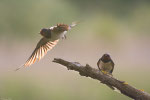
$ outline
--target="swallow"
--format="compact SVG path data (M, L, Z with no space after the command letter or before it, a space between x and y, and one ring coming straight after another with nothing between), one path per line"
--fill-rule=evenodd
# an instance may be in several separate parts
M103 72L104 74L108 74L112 75L112 73L114 69L114 63L111 58L109 54L105 54L98 60L97 64L99 71Z
M37 61L38 61L44 57L47 53L49 51L58 43L60 39L66 39L66 34L72 27L76 26L76 24L78 23L74 22L70 25L64 24L58 24L55 26L53 26L49 28L45 28L41 29L40 33L42 36L41 40L37 43L36 47L31 55L25 63L26 64L24 64L16 69L15 71L16 71L23 67L27 67L32 65L33 64Z
M105 74L112 75L112 73L114 69L114 63L111 58L109 54L105 54L98 60L97 64L99 71L100 71ZM106 86L110 87L112 90L116 90L113 86L109 85Z

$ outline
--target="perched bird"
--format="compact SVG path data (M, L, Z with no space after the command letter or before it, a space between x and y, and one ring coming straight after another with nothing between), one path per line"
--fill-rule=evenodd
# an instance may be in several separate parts
M104 74L108 74L112 75L112 74L114 67L114 63L111 58L109 54L104 54L99 60L97 63L97 65L100 71L104 73Z
M98 60L97 65L99 69L99 71L103 72L105 74L112 75L112 74L114 67L114 63L111 58L109 54L105 54ZM112 90L116 90L117 91L113 86L109 85L106 85L112 89Z
M67 31L71 29L72 27L76 26L77 23L75 22L70 25L62 24L58 24L55 26L49 28L45 28L41 29L40 33L43 37L42 38L38 43L35 49L24 65L23 65L16 69L16 71L23 67L26 67L31 65L35 63L35 61L39 60L45 56L43 55L47 55L45 54L50 50L58 43L59 39L66 39L66 35Z

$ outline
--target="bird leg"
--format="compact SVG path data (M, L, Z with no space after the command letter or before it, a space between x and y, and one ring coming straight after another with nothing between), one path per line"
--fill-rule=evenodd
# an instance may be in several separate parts
M66 35L64 35L64 38L67 39Z
M103 75L104 74L108 74L108 72L102 70Z
M66 35L65 35L61 38L63 39L67 39Z

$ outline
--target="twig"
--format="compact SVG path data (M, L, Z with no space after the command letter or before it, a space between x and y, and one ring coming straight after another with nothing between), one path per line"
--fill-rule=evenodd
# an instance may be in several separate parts
M98 71L100 70L90 67L91 66L87 64L86 66L82 66L80 63L76 62L70 62L59 58L55 58L53 61L53 62L58 63L65 66L65 68L66 66L68 70L73 70L78 71L81 76L91 77L91 78L99 80L100 82L107 85L112 86L119 90L120 92L121 93L135 100L150 100L150 94L147 93L143 91L139 90L128 84L124 84L126 83L123 81L121 81L109 75L104 74L100 72Z

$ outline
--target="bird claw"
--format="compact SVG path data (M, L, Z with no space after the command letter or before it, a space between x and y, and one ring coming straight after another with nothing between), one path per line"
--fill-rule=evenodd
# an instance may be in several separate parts
M104 74L108 74L108 72L104 71L101 72Z
M145 90L143 89L138 89L143 92Z
M128 83L127 82L123 82L124 85L128 85Z
M67 39L66 35L64 35L64 38Z
M61 38L63 39L67 39L66 35L65 35Z

